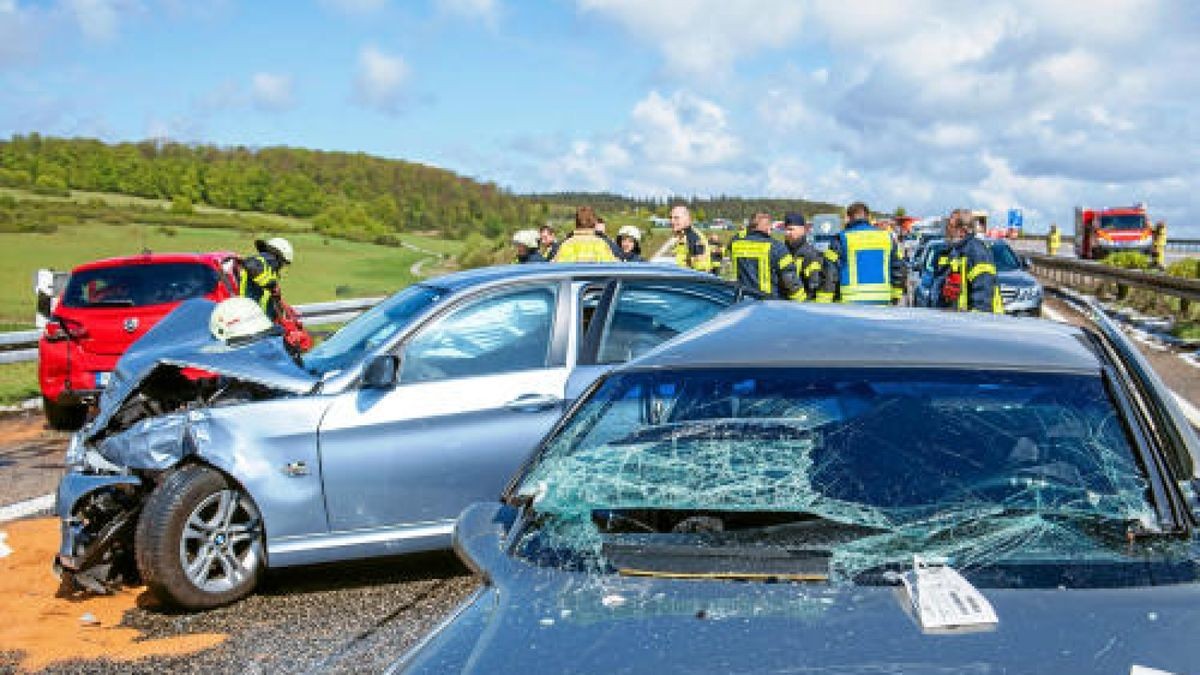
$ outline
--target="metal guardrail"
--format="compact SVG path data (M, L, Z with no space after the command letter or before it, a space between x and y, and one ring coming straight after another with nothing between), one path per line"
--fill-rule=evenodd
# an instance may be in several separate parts
M295 305L294 307L300 315L306 326L326 325L348 321L383 300L383 296ZM37 330L13 331L0 334L0 364L9 364L36 360L38 355L37 344L43 331Z
M1200 239L1192 238L1181 238L1169 237L1166 246L1167 250L1187 252L1200 251ZM1043 234L1023 234L1017 239L1028 241L1046 241L1047 235ZM1064 234L1061 237L1062 246L1074 246L1074 235Z
M1137 288L1154 291L1160 294L1180 299L1184 304L1185 312L1189 303L1200 303L1200 280L1177 277L1160 273L1112 267L1096 262L1062 258L1036 254L1029 256L1032 271L1057 283L1078 288L1088 283L1115 284L1118 288L1118 295L1124 295L1122 288Z

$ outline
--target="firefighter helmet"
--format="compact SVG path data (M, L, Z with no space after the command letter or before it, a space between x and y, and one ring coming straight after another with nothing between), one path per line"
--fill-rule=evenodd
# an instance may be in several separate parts
M618 237L629 237L640 243L642 236L640 229L632 225L624 225L618 231Z
M273 325L259 305L251 299L243 297L233 297L218 303L210 315L210 333L219 340L224 341L252 336L271 329Z
M260 252L269 252L275 254L284 262L288 264L292 264L294 259L294 254L292 246L287 239L280 237L275 237L268 240L255 240L255 248Z
M512 243L522 245L531 250L536 250L538 247L538 231L533 229L517 230L512 237Z

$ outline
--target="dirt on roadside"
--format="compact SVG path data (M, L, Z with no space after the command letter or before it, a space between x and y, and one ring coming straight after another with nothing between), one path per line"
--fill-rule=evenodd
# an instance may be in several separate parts
M51 570L51 561L59 542L58 520L43 518L0 524L12 553L0 560L0 653L15 653L19 669L38 670L57 662L85 659L102 659L119 662L127 662L151 656L169 656L186 655L217 646L228 638L226 634L200 633L148 640L140 630L120 625L127 611L152 601L141 587L128 588L109 596L61 593L58 580Z

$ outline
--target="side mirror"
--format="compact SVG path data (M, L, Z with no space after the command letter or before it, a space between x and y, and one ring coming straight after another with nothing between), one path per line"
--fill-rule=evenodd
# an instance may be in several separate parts
M399 366L399 358L393 355L383 355L372 358L365 368L362 379L363 388L384 389L395 387L397 381Z

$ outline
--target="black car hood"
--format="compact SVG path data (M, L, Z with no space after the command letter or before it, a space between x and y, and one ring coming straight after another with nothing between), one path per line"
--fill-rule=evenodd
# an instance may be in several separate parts
M1193 637L1200 628L1200 583L1115 588L979 588L994 608L1000 623L983 630L938 634L924 631L914 617L904 587L817 583L774 583L634 577L567 571L530 564L482 547L486 535L469 542L456 531L456 546L469 562L489 583L447 625L407 658L412 672L564 672L587 673L640 672L789 673L1130 673L1134 665L1179 673L1195 672L1200 660L1200 644ZM472 525L492 527L482 512ZM473 513L469 509L459 521L460 529Z
M643 579L550 572L533 576L525 584L485 590L455 622L468 634L439 636L447 639L444 660L437 657L437 639L415 664L434 671L611 673L615 672L832 673L1129 673L1134 665L1179 673L1194 672L1200 661L1200 646L1193 637L1200 628L1200 592L1195 585L1087 590L982 589L1000 617L995 630L958 634L925 634L904 608L908 597L898 588Z
M100 398L98 416L81 431L83 439L88 440L105 429L112 416L145 378L160 365L193 368L254 383L295 394L304 394L313 390L319 379L299 366L288 352L281 336L272 334L241 344L229 344L213 337L209 329L209 318L216 303L201 297L182 303L131 346L118 362L109 382Z

